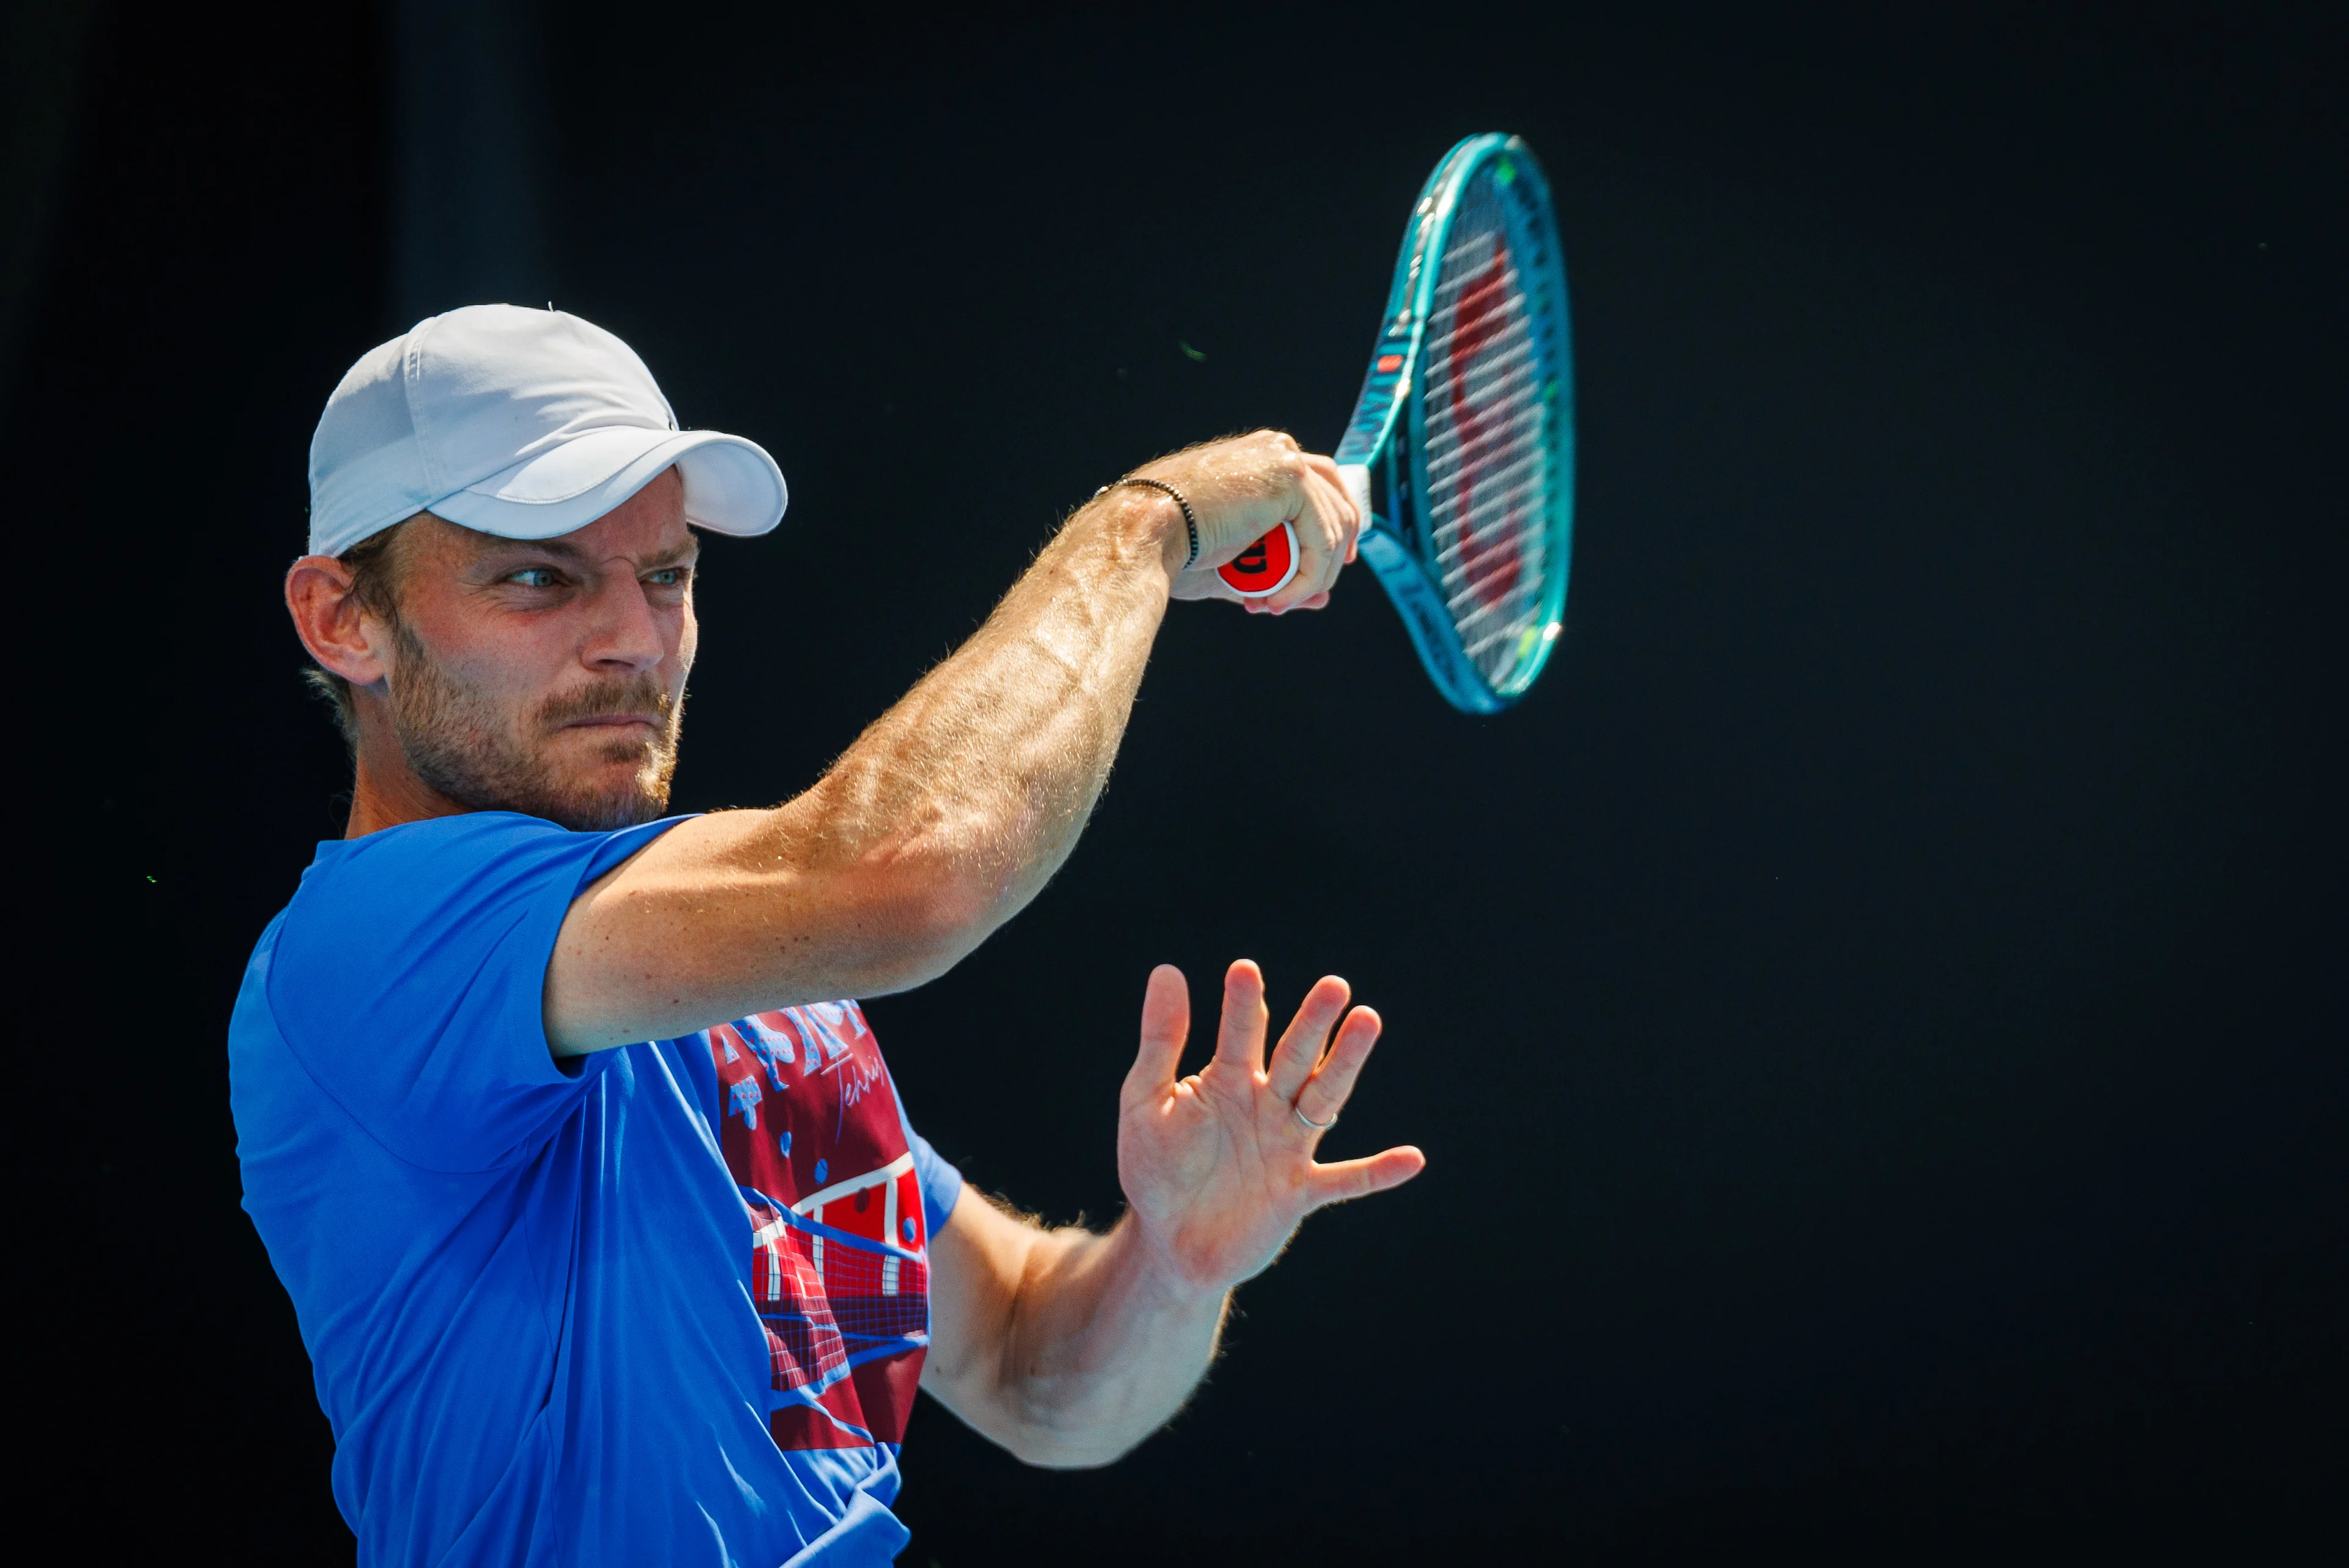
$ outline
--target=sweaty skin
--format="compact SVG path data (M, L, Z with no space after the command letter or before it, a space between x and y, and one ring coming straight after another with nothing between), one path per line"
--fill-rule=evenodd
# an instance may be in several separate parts
M1298 574L1253 613L1320 607L1362 524L1330 460L1264 431L1185 451L1136 472L1179 487L1199 524L1195 563L1179 508L1155 488L1115 487L1075 513L974 637L866 731L814 786L773 809L717 812L675 827L581 893L561 929L546 979L543 1022L558 1057L678 1035L772 1008L903 990L943 973L1033 898L1071 850L1106 778L1168 598L1235 597L1211 570L1286 520L1300 539ZM1268 1266L1307 1211L1405 1181L1424 1163L1410 1147L1324 1168L1297 1113L1326 1121L1345 1100L1379 1031L1375 1014L1357 1009L1322 1054L1348 995L1334 978L1315 986L1267 1069L1261 975L1243 961L1227 976L1217 1056L1202 1074L1174 1080L1189 1012L1180 974L1164 967L1151 976L1140 1054L1122 1101L1118 1158L1130 1210L1108 1235L1038 1229L966 1190L932 1247L933 1344L923 1384L971 1424L1031 1463L1107 1463L1176 1410L1211 1357L1231 1286ZM343 561L305 556L288 571L285 600L306 649L356 693L355 784L348 836L456 812L504 807L587 828L647 820L664 811L697 631L692 590L697 548L673 470L593 524L553 541L506 541L419 514L393 539L396 613L361 604Z

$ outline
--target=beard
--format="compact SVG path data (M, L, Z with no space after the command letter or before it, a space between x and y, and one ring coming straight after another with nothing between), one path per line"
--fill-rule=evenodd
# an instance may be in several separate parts
M595 685L546 701L520 718L436 661L403 621L393 626L398 655L388 683L393 724L406 761L423 783L470 809L511 811L550 820L575 831L607 831L654 820L667 809L678 752L683 704L648 674ZM574 761L568 772L550 742L563 725L599 715L650 712L659 721L653 733L616 731L595 747L585 767ZM621 783L609 781L613 764L633 764Z

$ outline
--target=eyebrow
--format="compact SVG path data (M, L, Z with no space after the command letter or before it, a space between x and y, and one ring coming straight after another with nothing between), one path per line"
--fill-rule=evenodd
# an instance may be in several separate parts
M657 570L698 563L699 546L698 539L688 537L684 543L671 550L655 554L646 558L641 569Z
M534 553L552 556L571 565L583 566L589 564L588 555L576 545L559 538L536 541L506 541L506 549L496 553L508 557ZM674 548L648 556L638 566L639 570L657 571L697 563L699 552L698 539L689 536Z

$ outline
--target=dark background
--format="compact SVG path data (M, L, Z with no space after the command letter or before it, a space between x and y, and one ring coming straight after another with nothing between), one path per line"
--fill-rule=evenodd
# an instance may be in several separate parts
M768 804L794 791L980 618L1066 507L1156 451L1261 422L1327 447L1350 408L1408 202L1438 154L1468 131L1520 131L1549 168L1574 287L1583 463L1568 628L1548 677L1517 711L1471 721L1440 704L1367 575L1326 614L1272 622L1178 606L1094 827L1036 906L945 981L871 1008L918 1125L976 1180L1058 1218L1113 1215L1112 1107L1148 964L1260 958L1280 1003L1336 969L1391 1023L1333 1153L1416 1140L1433 1163L1407 1190L1314 1220L1287 1261L1243 1292L1224 1361L1174 1428L1102 1473L1028 1472L926 1403L907 1444L908 1563L1923 1560L2104 1555L2281 1561L2338 1532L2345 1377L2343 760L2345 65L2334 7L1951 7L1366 12L890 13L856 30L778 6L416 4L398 7L59 5L8 12L0 409L19 601L14 1102L13 1538L38 1560L347 1558L295 1320L241 1211L221 1042L246 950L344 806L341 750L301 684L277 579L302 543L308 431L346 365L424 312L484 297L558 303L634 342L685 420L766 442L794 492L780 535L711 546L680 806Z

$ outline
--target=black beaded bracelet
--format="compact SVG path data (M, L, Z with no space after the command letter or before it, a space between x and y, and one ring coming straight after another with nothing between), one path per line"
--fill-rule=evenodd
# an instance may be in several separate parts
M1188 553L1184 569L1187 569L1197 561L1199 551L1199 536L1195 514L1187 501L1174 486L1163 481L1149 478L1127 477L1102 487L1095 493L1097 498L1110 489L1128 485L1148 486L1162 491L1174 501L1183 514L1188 537Z

